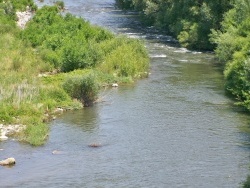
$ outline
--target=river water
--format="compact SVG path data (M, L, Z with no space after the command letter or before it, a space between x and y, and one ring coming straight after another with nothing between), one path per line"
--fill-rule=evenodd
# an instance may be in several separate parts
M176 47L174 40L170 37L159 34L151 28L143 28L135 18L135 14L129 12L125 13L115 9L113 0L64 0L65 4L69 11L88 20L92 23L105 27L116 33L124 33L130 37L144 39L151 58L150 78L141 80L133 85L122 86L104 91L101 95L103 102L82 110L67 112L51 123L51 132L47 143L41 147L34 147L11 140L0 142L0 159L12 156L16 158L17 164L11 168L0 167L0 187L94 187L103 188L116 187L133 188L148 187L152 188L179 187L206 187L210 188L219 187L239 187L246 178L249 171L249 136L239 128L249 125L249 117L233 106L231 100L225 96L223 86L223 78L220 67L216 63L213 55L208 53L191 52L181 48ZM95 148L87 146L92 143L100 143L102 147ZM55 155L51 152L55 150L59 151Z

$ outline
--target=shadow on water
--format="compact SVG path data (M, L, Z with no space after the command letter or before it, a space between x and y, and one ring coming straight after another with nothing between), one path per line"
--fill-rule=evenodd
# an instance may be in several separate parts
M78 127L82 129L82 131L87 132L92 132L98 129L99 114L97 105L92 107L85 108L81 110L76 110L67 112L67 113L60 118L61 120L70 125Z

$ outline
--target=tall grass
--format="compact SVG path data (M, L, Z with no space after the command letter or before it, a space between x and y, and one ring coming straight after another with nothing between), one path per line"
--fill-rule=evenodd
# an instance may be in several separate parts
M149 66L147 53L141 42L137 40L133 40L122 37L120 38L116 38L110 41L104 41L104 42L100 44L104 50L104 52L106 55L103 61L98 68L107 73L112 74L115 76L120 77L126 77L139 78L147 76L148 73L147 73Z
M76 109L91 105L97 99L99 86L107 83L118 82L127 82L145 76L148 68L148 58L146 50L141 42L123 37L115 37L111 32L95 26L92 26L86 21L69 14L65 16L61 16L57 6L53 7L46 7L38 11L34 18L23 31L17 28L15 24L15 17L12 12L18 8L23 9L22 2L26 5L32 5L32 0L13 1L16 6L7 5L12 8L9 15L6 11L1 9L3 2L0 0L0 73L1 77L0 82L0 123L26 125L26 130L18 135L19 139L34 145L40 145L45 142L49 131L49 127L47 123L54 115L55 109L59 107L66 109Z

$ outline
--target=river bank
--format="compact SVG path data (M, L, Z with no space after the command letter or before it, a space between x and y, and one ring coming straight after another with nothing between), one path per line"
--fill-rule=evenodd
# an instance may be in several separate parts
M23 11L17 12L14 9L9 12L3 9L0 21L4 25L1 29L2 34L0 38L1 43L0 48L1 52L0 61L5 63L0 64L1 71L0 72L3 77L0 81L0 92L1 96L0 113L0 121L4 126L15 125L21 125L12 127L15 128L25 126L26 128L21 131L16 130L19 139L34 145L41 145L45 143L49 133L49 127L48 123L51 119L55 119L54 116L56 109L78 109L84 106L91 106L98 97L98 92L102 85L110 85L117 83L133 82L137 79L147 76L148 68L148 57L145 48L141 42L120 36L116 36L107 30L101 28L90 24L82 18L78 18L69 13L61 14L62 7L58 7L58 4L52 5L30 10L31 5L27 4L21 5L14 1L18 5L13 6L8 3L2 2L0 7L10 6L8 8L20 6ZM6 130L2 129L2 136L5 137ZM18 18L17 22L13 12ZM29 20L29 25L25 25Z
M248 174L249 160L249 136L240 131L239 126L248 126L250 118L233 107L231 100L224 95L223 84L223 76L221 72L221 68L216 65L213 54L187 52L172 45L171 38L157 33L143 30L133 16L113 8L113 0L68 0L64 2L71 12L86 18L91 18L90 22L103 25L118 33L123 33L130 37L143 39L151 57L151 73L147 79L137 81L136 85L123 85L116 89L106 90L103 102L92 107L74 111L69 111L50 123L50 135L43 147L36 147L10 140L6 142L0 142L0 150L1 159L12 156L16 158L16 165L10 169L2 166L0 172L2 187L45 187L57 188L59 184L63 187L145 187L224 187L231 188L240 187ZM102 143L102 147L88 147L92 143ZM43 80L50 83L51 76L49 76ZM57 79L63 79L58 75Z
M26 129L26 126L24 125L19 124L13 125L8 125L0 124L0 141L7 140L9 136L17 135L18 134ZM19 11L16 12L17 19L16 23L19 28L24 29L27 22L32 19L33 13L30 9L28 5L26 8L26 11L21 12Z
M153 2L149 0L141 1L133 0L129 1L125 0L116 0L117 6L125 10L134 10L139 11L143 22L148 26L154 26L175 37L181 45L183 47L194 50L207 50L214 51L218 62L223 66L223 71L225 79L225 91L235 99L235 104L244 108L246 112L250 112L250 95L249 91L250 87L249 71L250 61L249 48L250 42L249 38L250 32L249 26L250 20L250 8L249 1L239 0L231 2L229 1L218 2L214 1L208 2L173 2L168 0L160 2Z

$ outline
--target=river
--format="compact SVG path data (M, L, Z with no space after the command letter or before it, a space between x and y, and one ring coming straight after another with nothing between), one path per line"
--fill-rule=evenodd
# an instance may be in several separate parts
M231 188L240 187L249 172L249 134L242 132L240 128L249 125L249 117L233 105L233 101L225 96L221 69L217 64L213 54L190 51L177 47L175 41L169 36L161 35L151 28L143 28L136 18L136 14L129 12L125 13L115 9L113 0L64 0L65 4L69 11L90 21L91 23L105 27L116 33L123 33L130 37L144 40L151 58L151 65L149 78L141 80L132 85L126 85L104 91L100 94L104 101L92 107L76 111L71 111L64 114L51 123L51 129L49 138L46 144L40 147L35 147L12 140L0 142L0 158L15 157L17 162L13 168L0 167L0 187L43 187L56 188L60 187L137 188L147 187L154 188L180 187ZM87 147L92 143L100 143L102 147ZM51 153L57 149L56 155Z

